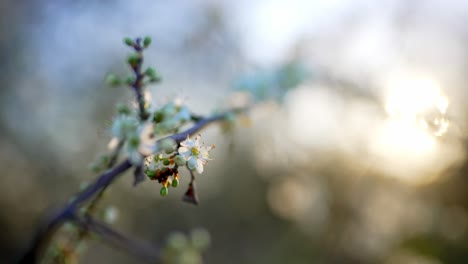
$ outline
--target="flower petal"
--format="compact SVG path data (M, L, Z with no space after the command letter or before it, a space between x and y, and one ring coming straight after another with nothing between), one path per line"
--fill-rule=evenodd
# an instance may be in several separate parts
M196 169L199 174L202 174L204 169L203 166L204 166L202 161L199 159L197 159L197 165Z

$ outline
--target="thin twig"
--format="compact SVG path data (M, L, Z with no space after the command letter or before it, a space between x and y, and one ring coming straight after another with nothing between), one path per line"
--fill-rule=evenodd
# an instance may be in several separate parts
M134 91L139 108L139 112L140 118L141 120L145 120L149 117L145 109L145 102L144 97L142 92L144 75L141 71L143 60L142 52L143 48L141 45L141 39L137 37L134 47L135 51L139 54L138 59L136 65L132 65L132 68L134 72L135 76L135 80L133 84L132 85L133 91Z

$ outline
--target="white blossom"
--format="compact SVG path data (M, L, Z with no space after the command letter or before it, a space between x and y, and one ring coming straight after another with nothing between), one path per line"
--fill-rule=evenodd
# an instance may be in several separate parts
M191 170L196 170L200 175L203 171L204 167L210 159L209 156L209 151L215 146L208 146L210 147L203 146L200 142L200 135L196 135L193 139L188 138L180 143L181 147L180 146L178 150L179 154L183 156L187 161L187 167Z

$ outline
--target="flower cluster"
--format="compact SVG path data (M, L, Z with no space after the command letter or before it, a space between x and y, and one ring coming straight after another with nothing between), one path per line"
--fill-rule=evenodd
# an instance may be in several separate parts
M191 114L188 108L183 103L182 99L176 99L170 102L159 109L154 111L152 116L153 122L157 123L156 130L160 134L177 132L179 127L185 123L191 120Z
M161 196L166 196L168 193L168 186L177 187L179 184L179 168L185 166L190 170L196 170L200 175L204 170L203 166L210 160L209 155L209 151L215 146L205 147L200 142L200 135L196 135L194 139L188 138L180 143L180 147L176 149L176 143L171 139L165 139L161 141L158 147L161 151L160 153L148 156L145 161L145 174L152 180L156 180L163 185L160 191Z
M204 167L210 159L209 152L213 147L204 147L200 142L200 135L196 135L193 139L189 138L181 142L176 142L168 137L172 134L178 133L181 127L190 122L197 122L202 117L193 115L182 99L177 98L159 107L150 103L151 96L146 88L147 84L160 82L161 78L152 66L143 71L143 50L150 45L152 39L147 38L143 39L124 39L125 44L133 48L134 52L128 56L127 62L133 72L133 76L121 79L115 75L108 75L107 82L112 86L127 86L136 94L136 100L134 104L126 105L119 105L117 109L118 114L114 117L110 129L112 138L108 145L111 153L102 156L92 167L94 171L104 170L111 166L113 154L123 151L128 159L135 168L135 184L146 178L144 174L150 179L159 182L162 186L160 192L161 196L167 196L169 187L177 187L179 183L179 169L184 166L191 171L196 171L200 174L204 171ZM189 185L189 190L193 190L193 178Z

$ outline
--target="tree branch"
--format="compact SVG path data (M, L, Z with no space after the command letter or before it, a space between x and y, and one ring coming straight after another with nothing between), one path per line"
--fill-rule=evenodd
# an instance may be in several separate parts
M113 246L118 248L121 250L129 251L134 255L138 257L143 261L150 263L157 263L160 258L160 250L155 246L149 244L143 241L138 240L130 238L114 230L109 226L90 217L82 217L75 215L72 221L82 228L89 232L92 232L100 236L99 238Z
M76 212L82 204L97 194L101 190L110 184L120 175L133 166L127 158L122 163L100 175L96 181L76 196L77 197L51 218L43 227L39 229L26 253L22 257L18 263L25 264L34 263L38 263L42 256L42 253L47 247L51 238L64 222L72 220L77 221L82 224L81 220L77 218ZM183 132L169 136L157 141L159 142L165 139L170 138L179 143L205 127L210 124L224 119L230 111L207 118L202 118L189 129ZM100 225L91 225L89 229L94 232L106 233L107 235L112 234L114 238L119 236L119 243L124 244L129 241L108 227L105 228ZM95 223L92 218L88 218L87 223ZM133 248L131 253L136 253L137 249Z

